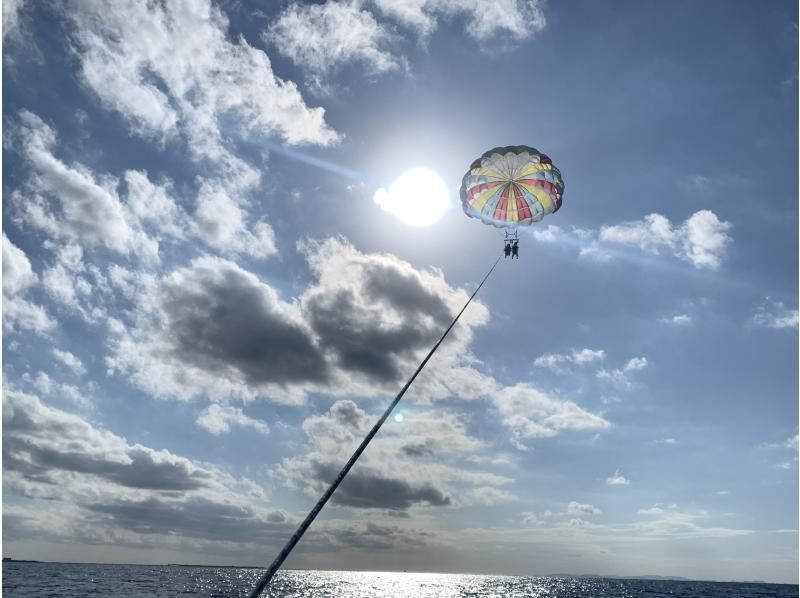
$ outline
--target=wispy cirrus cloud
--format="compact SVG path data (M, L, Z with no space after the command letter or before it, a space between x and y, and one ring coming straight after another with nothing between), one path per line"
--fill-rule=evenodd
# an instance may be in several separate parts
M292 3L282 11L262 35L266 41L309 73L312 87L321 90L325 89L332 74L347 64L361 64L366 74L372 76L407 67L401 48L402 37L395 33L396 24L413 31L424 41L443 21L464 20L466 34L482 44L496 39L519 41L531 38L547 26L541 0L508 0L501 3L473 0L454 3L447 0L329 0L319 4Z
M677 314L672 316L662 318L659 320L663 323L672 325L677 326L689 326L693 323L693 319L691 315L687 314Z
M568 354L545 354L538 357L534 360L534 366L549 369L556 371L563 371L564 364L571 364L579 366L605 359L605 351L601 349L596 350L585 348L580 350L572 349Z
M608 381L623 388L631 388L633 384L630 379L630 375L635 372L642 370L649 364L645 357L633 357L623 367L609 370L603 369L596 372L596 377L601 380Z
M524 440L553 437L562 431L573 430L577 431L602 430L610 427L611 423L600 415L590 412L571 401L560 400L528 384L519 384L503 388L493 394L493 399L504 425L512 432L512 442L519 450L525 450Z
M265 435L269 433L269 427L266 422L246 416L242 409L230 405L212 404L200 413L196 421L198 426L217 436L230 431L231 427L235 426L247 428L251 428L257 432Z
M263 37L292 61L312 73L315 85L320 86L330 74L341 65L349 63L361 63L368 73L376 74L399 68L401 62L391 51L392 33L386 25L380 24L360 2L330 0L322 4L290 4L269 27Z

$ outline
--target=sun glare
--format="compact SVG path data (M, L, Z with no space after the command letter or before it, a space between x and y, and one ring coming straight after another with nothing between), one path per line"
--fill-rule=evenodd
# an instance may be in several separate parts
M392 214L405 223L414 226L428 226L440 219L447 209L449 204L449 194L443 179L430 169L418 167L405 172L396 179L387 189L381 188L376 191L374 199L384 210Z

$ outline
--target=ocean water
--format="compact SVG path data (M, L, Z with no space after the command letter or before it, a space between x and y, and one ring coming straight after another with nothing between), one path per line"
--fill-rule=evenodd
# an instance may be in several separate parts
M279 572L264 596L275 597L366 598L475 598L528 597L545 598L630 597L742 598L773 597L779 598L798 597L798 587L794 585L588 578L517 577L475 575L314 571L289 571ZM262 571L253 569L201 567L77 564L3 562L2 573L3 596L13 598L111 596L119 598L172 597L180 596L233 598L248 595Z

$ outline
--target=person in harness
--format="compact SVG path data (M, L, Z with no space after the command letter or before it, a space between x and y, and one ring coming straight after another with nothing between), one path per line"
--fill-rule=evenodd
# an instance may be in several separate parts
M518 250L518 240L515 240L512 245L511 248L512 259L517 258L515 259L519 259Z

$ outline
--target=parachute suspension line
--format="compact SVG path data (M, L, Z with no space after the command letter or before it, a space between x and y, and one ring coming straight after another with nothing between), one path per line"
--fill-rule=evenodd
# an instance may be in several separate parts
M269 583L284 561L299 541L371 441L419 374L455 325L461 316L492 273L502 257L502 254L492 266L481 282L434 346L420 364L416 370L361 443L340 472L337 477L321 497L314 507L289 540L264 574L250 595L250 598L257 598Z

